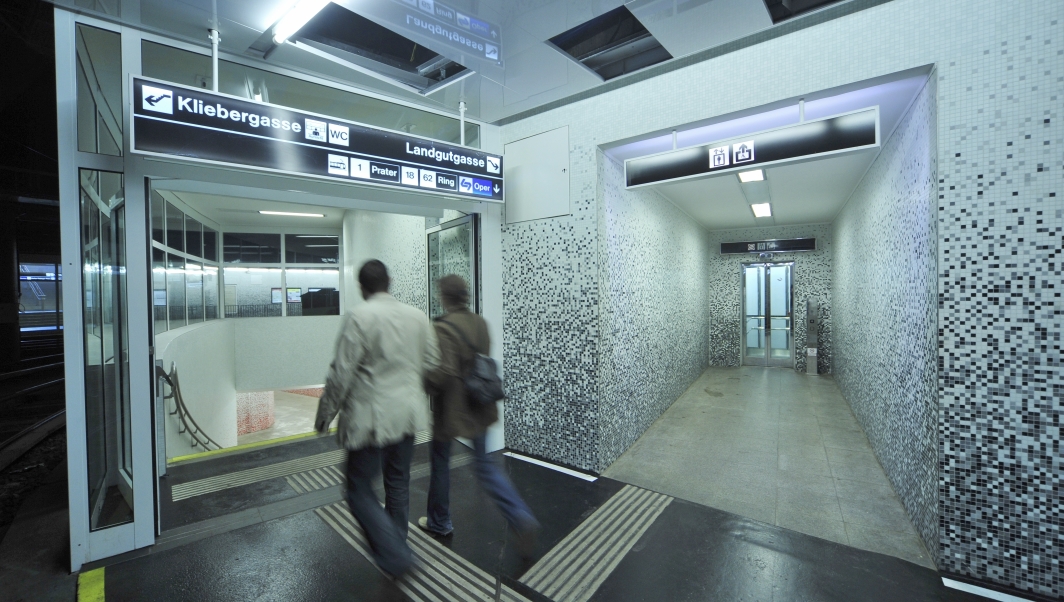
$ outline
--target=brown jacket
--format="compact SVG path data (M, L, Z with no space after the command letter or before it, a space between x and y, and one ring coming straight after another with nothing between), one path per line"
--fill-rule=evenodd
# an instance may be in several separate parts
M468 400L462 378L472 366L474 354L478 352L487 355L490 351L490 338L487 325L483 318L465 308L460 308L437 319L434 323L439 344L440 360L439 367L426 375L426 389L432 397L433 435L435 440L446 441L456 437L473 437L481 434L498 419L498 405L476 406ZM471 350L455 332L457 327L476 348Z

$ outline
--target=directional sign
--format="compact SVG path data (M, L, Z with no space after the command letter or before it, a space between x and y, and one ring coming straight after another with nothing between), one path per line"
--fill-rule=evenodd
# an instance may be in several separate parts
M241 98L137 77L133 78L132 151L136 153L351 182L367 185L391 187L496 202L503 201L502 157L475 150L334 118ZM468 180L469 185L463 189L461 181Z
M843 152L877 147L879 143L879 129L878 108L872 108L830 118L805 122L732 140L728 140L631 159L625 162L626 183L629 188L677 180L709 176L718 173L741 171L755 167Z
M739 254L773 252L793 252L816 251L816 238L804 238L802 239L785 239L754 241L732 242L720 243L720 254Z

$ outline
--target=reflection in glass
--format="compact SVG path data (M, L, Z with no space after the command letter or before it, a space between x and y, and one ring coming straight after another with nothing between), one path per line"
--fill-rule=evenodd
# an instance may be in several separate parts
M82 169L79 174L80 188L83 282L82 299L84 325L85 407L90 529L94 530L133 521L132 455L130 446L128 344L126 307L124 194L121 174Z
M223 262L228 263L281 263L281 243L280 234L244 233L233 233L225 232L223 236Z
M219 318L218 305L218 268L215 266L205 265L203 269L203 308L205 320L213 320Z
M122 152L122 82L121 41L120 34L78 23L76 33L77 118L78 151L120 156Z
M165 245L165 231L166 227L165 220L165 201L158 192L153 190L150 195L151 199L152 240L161 244Z
M302 235L286 234L285 239L285 262L290 263L339 264L339 236L333 235Z
M445 313L436 284L441 277L451 274L461 276L467 283L473 296L470 301L470 308L475 311L477 284L474 279L473 221L466 222L428 234L428 248L430 292L429 302L430 306L430 317L435 318Z
M208 261L218 261L218 256L217 247L218 239L217 232L209 227L203 226L203 258Z
M203 228L201 224L190 216L185 215L185 251L191 255L202 258L203 254L202 250Z
M165 244L175 251L185 251L184 228L184 213L170 203L166 201L166 240Z
M272 289L282 289L282 270L278 268L259 268L225 267L223 273L225 285L225 318L244 317L273 317L282 315L282 304L273 302Z
M340 315L339 286L339 269L329 269L287 268L285 271L287 312L287 316L318 315Z
M167 330L167 295L166 252L160 249L152 248L152 294L154 333L161 334Z
M62 321L60 297L61 287L61 264L53 263L19 263L19 285L20 291L18 315L19 327L22 332L35 331L56 330L62 328Z
M179 328L186 325L185 295L185 259L175 254L167 254L167 293L169 329Z
M203 268L202 264L192 261L186 261L185 272L186 294L187 322L191 324L203 321Z

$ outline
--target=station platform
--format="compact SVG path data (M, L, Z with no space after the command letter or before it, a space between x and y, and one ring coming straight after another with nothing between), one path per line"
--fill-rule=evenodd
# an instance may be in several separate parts
M155 546L113 558L104 565L85 567L79 578L78 600L394 600L506 600L510 601L661 600L971 601L984 599L945 587L939 572L891 556L860 550L599 476L585 474L500 451L498 459L543 525L533 557L523 561L501 515L478 487L467 450L455 443L451 500L455 533L445 538L430 537L411 524L408 540L417 558L417 568L398 580L389 580L369 561L365 538L347 510L338 466L344 454L329 436L172 467L168 480L170 522ZM428 485L427 444L416 445L411 478L411 521L424 514Z

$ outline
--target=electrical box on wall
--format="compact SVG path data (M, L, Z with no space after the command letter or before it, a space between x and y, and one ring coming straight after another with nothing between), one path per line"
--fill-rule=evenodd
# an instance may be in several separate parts
M504 179L507 185L505 200L506 223L514 223L571 214L569 190L569 156L568 127L566 126L506 144L504 155Z
M808 299L806 303L806 373L814 375L818 374L817 361L818 337L819 323L819 305L817 299Z

